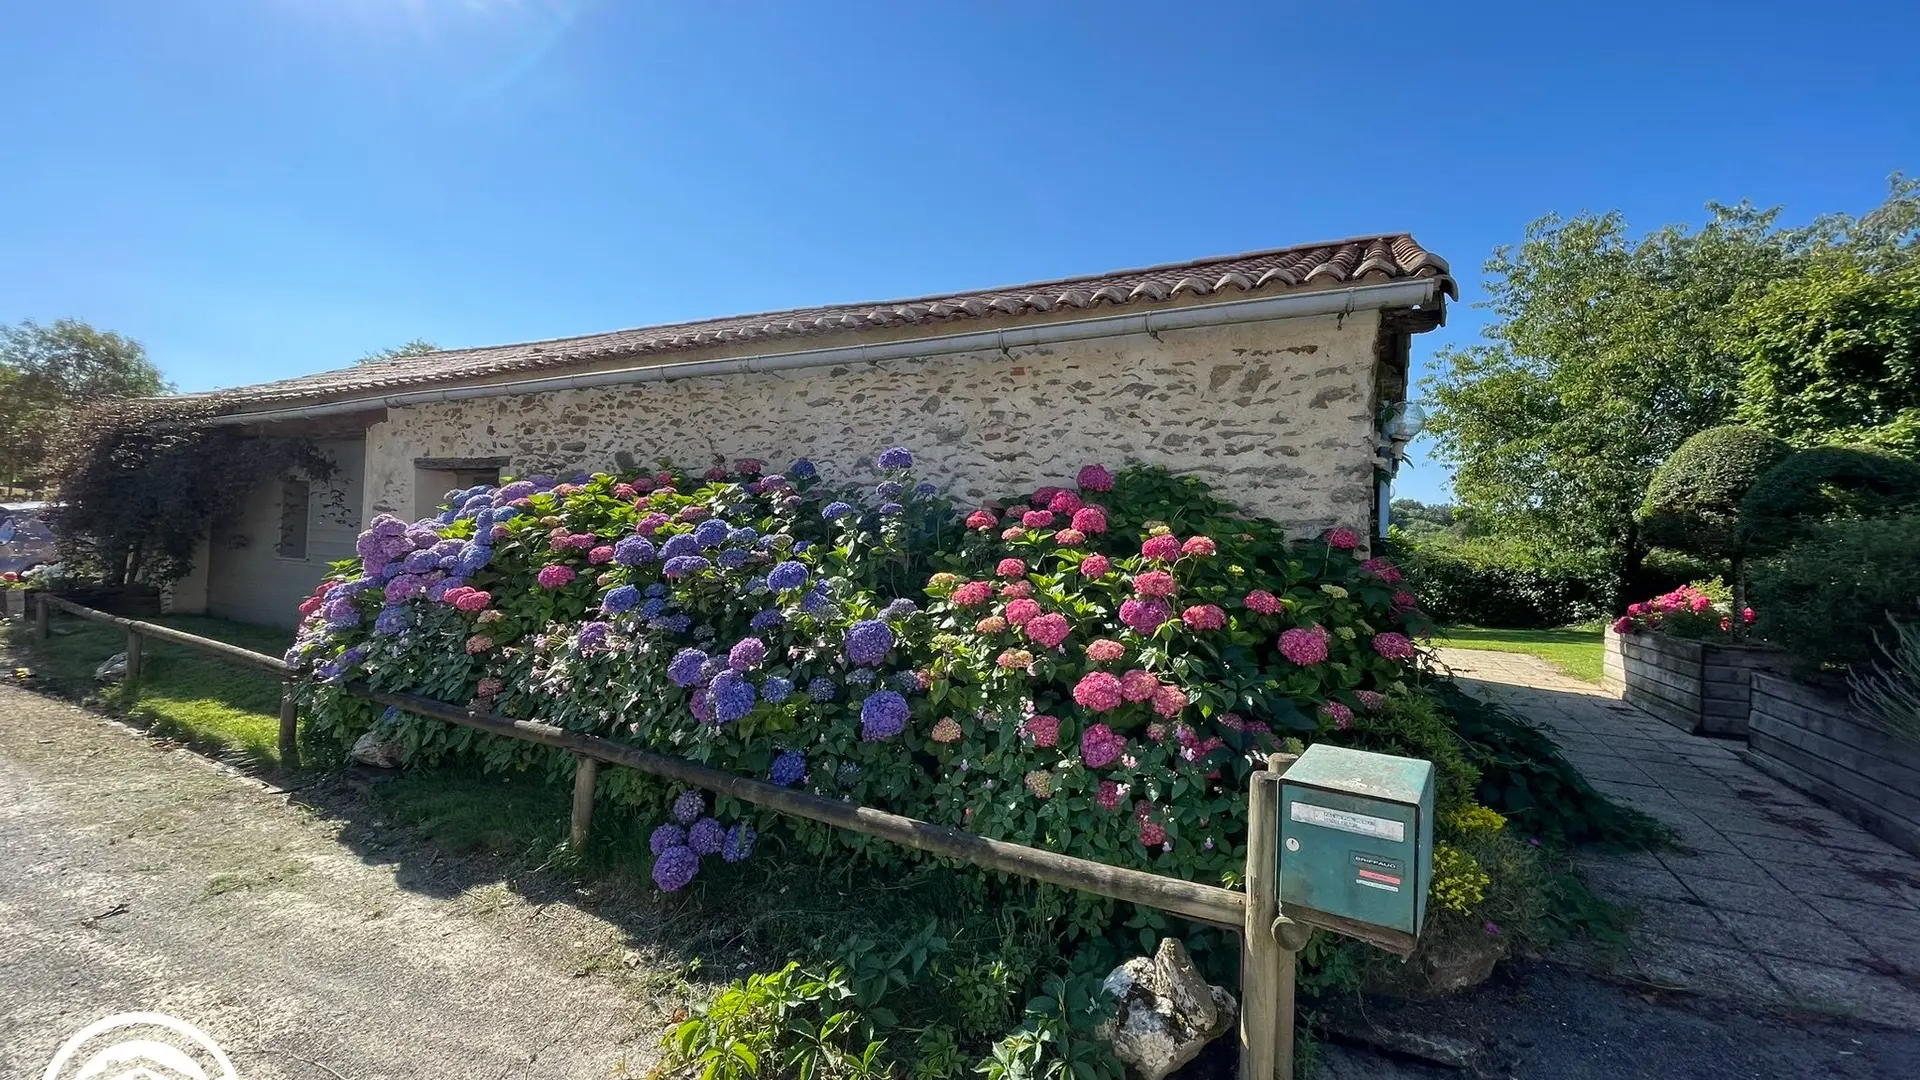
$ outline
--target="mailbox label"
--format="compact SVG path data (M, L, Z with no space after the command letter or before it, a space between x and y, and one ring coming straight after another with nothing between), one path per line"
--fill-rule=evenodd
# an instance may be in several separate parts
M1407 826L1401 821L1297 801L1290 803L1290 813L1292 820L1355 834L1384 839L1394 842L1405 842Z
M1353 850L1349 856L1355 870L1355 884L1387 892L1398 893L1404 882L1404 865L1402 861Z

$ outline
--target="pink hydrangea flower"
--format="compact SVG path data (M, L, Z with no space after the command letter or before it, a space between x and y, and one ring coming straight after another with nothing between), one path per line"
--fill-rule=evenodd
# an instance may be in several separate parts
M1157 561L1168 562L1176 560L1180 554L1180 543L1178 539L1169 534L1151 537L1142 543L1141 552L1143 556Z
M943 718L934 725L930 734L932 741L943 744L949 744L960 741L963 736L963 731L960 725L952 716Z
M1076 529L1067 528L1058 531L1054 535L1055 542L1063 546L1076 546L1085 542L1087 538L1085 534Z
M459 610L466 613L475 613L484 610L491 603L492 597L489 592L475 589L467 589L457 598L453 600L453 605Z
M1032 599L1020 598L1008 603L1005 610L1005 617L1007 622L1016 626L1023 625L1037 617L1041 614L1042 610L1039 604Z
M1324 538L1326 543L1333 549L1349 551L1357 549L1361 543L1361 538L1358 533L1353 530L1345 528L1335 528L1327 531Z
M613 493L615 497L625 500L632 500L638 493L637 489L631 484L623 482L615 485L613 489Z
M1171 617L1171 609L1165 602L1158 600L1145 600L1130 598L1121 604L1119 616L1123 623L1137 632L1145 634L1151 633Z
M1032 640L1049 648L1057 648L1068 637L1071 625L1064 615L1057 613L1050 613L1033 619L1024 624L1023 631Z
M543 567L538 573L536 579L539 586L546 589L556 589L567 585L577 577L576 572L570 567L555 564Z
M1611 628L1617 633L1622 634L1631 633L1636 629L1633 617L1629 616L1622 616L1614 621Z
M1096 723L1088 727L1082 734L1080 742L1082 760L1087 767L1095 769L1108 767L1118 761L1127 746L1127 740L1103 723Z
M1378 713L1385 707L1386 696L1380 692L1369 690L1359 690L1354 692L1365 710L1371 713Z
M639 519L635 526L635 533L638 535L651 537L663 526L669 523L671 519L667 515L657 512L650 512Z
M1104 510L1097 506L1085 506L1073 513L1072 520L1072 528L1089 535L1097 535L1107 532L1108 522Z
M1270 592L1256 589L1248 593L1243 603L1247 609L1258 614L1269 615L1278 613L1281 609L1281 604L1278 598Z
M1363 570L1373 574L1387 584L1398 584L1402 579L1402 574L1392 561L1384 557L1376 557L1368 559L1360 565Z
M1176 715L1186 707L1189 702L1188 696L1180 688L1167 684L1162 684L1154 693L1151 700L1153 708L1157 714L1163 717L1171 717Z
M1030 510L1023 514L1021 520L1022 525L1030 529L1041 529L1049 527L1053 523L1054 514L1047 510Z
M1088 643L1085 651L1090 660L1101 663L1111 662L1119 659L1124 655L1125 649L1120 643L1110 639L1100 638Z
M1299 627L1290 629L1280 634L1279 649L1283 656L1295 664L1305 666L1324 662L1329 656L1329 645L1327 632L1317 625L1310 627Z
M968 607L977 606L990 600L993 594L991 584L981 581L968 581L958 586L952 593L952 600L957 606Z
M1226 625L1226 614L1219 606L1209 604L1191 606L1182 612L1182 620L1188 628L1199 631L1218 630Z
M1403 612L1415 609L1418 605L1417 595L1409 591L1401 590L1395 592L1390 600L1395 611Z
M996 664L1004 670L1023 670L1028 668L1033 664L1034 659L1031 653L1023 649L1008 649L999 654L996 658Z
M1001 598L1009 600L1033 596L1034 586L1030 581L1022 580L1003 582L997 590Z
M1189 556L1211 556L1217 553L1217 546L1211 538L1204 536L1194 536L1185 541L1181 546L1182 553Z
M1023 526L1017 525L1006 528L1001 534L1002 541L1013 542L1023 539L1026 535L1026 531Z
M1138 825L1138 837L1141 844L1150 849L1164 845L1167 839L1165 830L1163 826L1143 816L1139 816ZM1141 806L1149 805L1142 802Z
M1092 464L1083 467L1078 473L1077 482L1081 490L1102 492L1111 491L1115 481L1114 475L1101 465Z
M1161 685L1157 677L1141 669L1133 669L1120 676L1119 684L1123 695L1128 701L1138 702L1150 699Z
M1008 621L1000 616L989 616L979 620L976 624L976 631L982 634L993 635L1005 632L1008 626Z
M555 486L552 490L553 494L558 497L563 498L567 497L581 490L580 486L570 483L562 483Z
M1349 707L1342 703L1335 701L1330 701L1323 704L1319 710L1319 715L1331 722L1335 729L1343 731L1351 729L1353 725L1353 714Z
M1139 596L1151 599L1170 597L1178 586L1172 574L1163 570L1141 572L1133 578L1132 585Z
M1109 779L1105 779L1100 782L1095 798L1096 803L1106 812L1117 812L1121 807L1127 791L1127 786Z
M991 528L998 523L998 517L988 509L979 509L969 515L965 523L968 529L985 530Z
M497 524L492 526L489 532L489 538L496 542L503 541L509 538L510 534L510 530L508 526L504 524Z
M1080 679L1073 689L1073 696L1078 705L1096 712L1105 712L1119 707L1124 701L1121 680L1106 672L1095 671L1087 674Z
M1037 714L1026 719L1022 725L1022 732L1038 747L1051 747L1058 746L1060 722L1056 717L1045 714Z
M465 651L470 655L475 655L490 650L494 645L493 639L487 635L476 634L468 638L465 644Z
M996 568L997 575L1003 578L1016 578L1024 576L1026 572L1026 566L1023 560L1016 558L1007 558L999 561Z
M505 686L503 680L495 677L484 677L478 681L476 688L476 696L484 698L495 698L504 692Z
M1393 632L1387 632L1375 636L1372 643L1374 650L1380 655L1388 659L1399 660L1411 659L1415 654L1415 649L1411 640L1405 635Z
M1082 576L1091 579L1102 577L1111 570L1111 561L1104 555L1094 554L1088 556L1079 563L1077 569Z
M1084 505L1080 497L1073 492L1064 490L1055 494L1048 502L1047 508L1053 512L1063 514L1073 514L1080 510Z
M589 564L602 565L611 561L614 553L613 547L609 545L601 545L592 548L589 552L588 557Z

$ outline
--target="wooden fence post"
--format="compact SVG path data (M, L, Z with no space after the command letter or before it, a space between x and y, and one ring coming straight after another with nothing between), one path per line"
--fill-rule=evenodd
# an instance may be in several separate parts
M126 655L127 659L125 679L123 686L123 693L130 696L135 692L142 669L142 637L137 631L129 629L126 633Z
M1293 1080L1293 1025L1295 952L1301 943L1294 933L1278 936L1278 838L1279 780L1295 756L1275 753L1268 758L1267 769L1250 777L1247 860L1245 873L1246 917L1242 933L1241 1010L1239 1030L1241 1080Z
M49 616L50 600L46 592L37 592L32 595L36 598L35 627L35 636L38 641L43 642L47 641L49 636Z
M283 769L294 770L300 768L300 757L297 739L298 705L293 682L286 678L282 684L282 692L279 717L279 753Z
M576 754L576 769L571 818L570 845L576 852L584 850L588 840L594 805L598 760L585 755Z

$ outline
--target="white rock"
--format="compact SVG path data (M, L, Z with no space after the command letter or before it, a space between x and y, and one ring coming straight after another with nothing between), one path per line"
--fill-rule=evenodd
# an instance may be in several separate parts
M1225 989L1205 983L1179 940L1163 939L1153 958L1135 957L1112 971L1102 986L1119 1003L1115 1018L1103 1026L1100 1033L1111 1042L1115 1054L1138 1080L1160 1080L1195 1058L1208 1042L1232 1028L1237 1015L1237 1002Z
M398 741L392 738L391 733L374 729L365 733L357 739L350 751L350 758L356 762L379 768L390 769L398 768L402 762L402 749Z

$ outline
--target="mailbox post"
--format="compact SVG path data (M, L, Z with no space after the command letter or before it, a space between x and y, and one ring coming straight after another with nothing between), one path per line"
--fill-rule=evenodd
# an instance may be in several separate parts
M1317 743L1298 756L1272 754L1265 771L1254 774L1249 795L1249 837L1246 874L1247 914L1242 953L1241 1080L1293 1080L1294 979L1297 953L1314 927L1354 937L1406 958L1414 951L1422 925L1431 875L1434 778L1432 763Z

